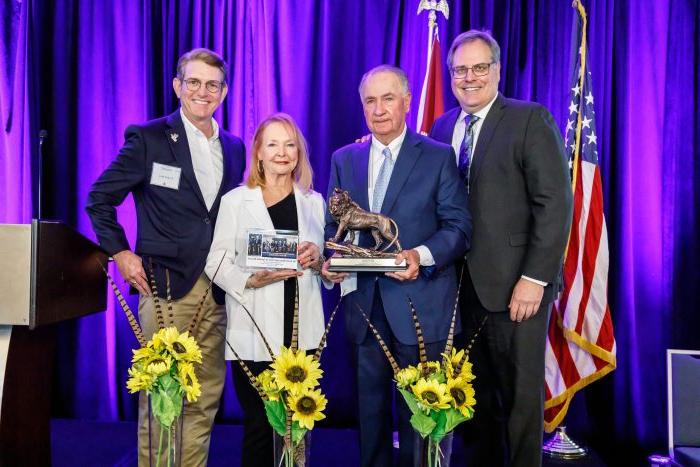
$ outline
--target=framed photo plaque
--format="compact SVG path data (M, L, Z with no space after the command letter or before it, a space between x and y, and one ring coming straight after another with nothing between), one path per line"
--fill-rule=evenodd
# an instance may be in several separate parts
M247 232L247 246L246 266L249 267L269 269L297 269L297 263L298 231L282 230L266 230L252 229Z

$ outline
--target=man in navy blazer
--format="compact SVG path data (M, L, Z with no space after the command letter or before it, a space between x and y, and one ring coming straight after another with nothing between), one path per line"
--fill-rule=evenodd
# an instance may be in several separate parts
M157 286L158 297L165 298L168 284L172 298L172 314L163 305L165 327L175 325L181 332L187 328L209 283L203 273L222 196L241 182L245 165L245 147L240 139L219 128L212 115L225 98L227 65L219 55L207 49L195 49L180 57L173 86L182 106L174 114L139 125L130 125L125 132L125 143L118 155L93 185L88 196L87 210L100 245L112 256L123 278L140 293L139 320L147 339L159 328L154 311L152 291L149 285L152 270ZM203 361L195 370L203 389L199 401L185 404L183 434L182 465L206 465L211 430L223 387L225 374L224 339L226 316L222 300L215 300L210 293L203 308L198 327L194 334L201 348ZM157 451L159 430L154 420L149 423L147 399L141 394L139 408L139 465L152 465ZM121 204L130 192L133 196L136 207L138 228L134 253L116 216L116 206ZM149 437L152 443L149 462Z
M572 194L565 154L559 131L550 113L542 105L505 98L498 93L500 74L500 47L488 32L471 30L457 36L447 54L453 92L460 104L435 122L429 136L453 146L458 154L456 161L469 191L469 206L475 224L471 248L466 257L466 269L460 301L465 339L470 339L486 317L485 325L471 353L474 367L477 406L473 422L464 424L467 434L465 441L474 443L476 454L469 465L540 466L543 422L544 354L550 306L556 295L572 215Z
M471 227L465 188L458 176L452 149L408 129L405 122L411 98L405 73L399 68L383 65L366 72L359 88L367 124L372 134L371 140L341 148L333 154L328 192L330 197L336 187L347 190L360 207L387 215L398 224L401 245L405 248L398 256L398 260L406 259L407 271L383 274L361 273L342 282L347 294L344 307L348 335L353 342L357 364L358 408L360 432L361 466L389 466L392 462L392 370L360 311L364 311L390 347L400 366L417 363L418 357L416 334L408 304L409 296L415 305L428 347L428 358L437 360L444 347L456 298L457 286L452 263L468 249ZM400 465L414 465L414 436L409 421L410 413L401 400L398 404L400 447ZM337 228L336 223L327 216L326 238L334 237ZM363 231L359 240L361 246L374 245L371 236Z

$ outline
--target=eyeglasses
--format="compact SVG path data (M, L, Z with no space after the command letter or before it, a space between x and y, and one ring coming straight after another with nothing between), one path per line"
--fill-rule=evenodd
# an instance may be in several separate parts
M212 80L205 83L205 87L208 92L215 94L220 92L222 88L225 84L225 82L221 81ZM183 80L186 85L188 90L192 91L196 91L200 89L202 82L198 79L194 78Z
M450 71L453 78L457 78L461 79L466 77L470 68L475 76L486 76L489 72L490 66L495 63L491 62L489 63L480 63L476 64L471 67L461 66L451 68Z

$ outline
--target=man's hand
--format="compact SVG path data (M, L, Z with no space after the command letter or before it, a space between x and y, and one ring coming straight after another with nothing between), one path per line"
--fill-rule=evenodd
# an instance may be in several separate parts
M281 281L286 279L303 275L303 272L290 269L281 269L279 270L263 270L255 273L249 277L246 283L246 288L252 288L250 289L260 288L276 282Z
M326 280L335 284L343 282L343 280L349 276L349 273L341 272L332 272L328 270L330 263L330 258L325 261L322 267L321 272L322 277Z
M356 139L355 142L356 143L364 143L370 140L372 136L372 134L370 133L365 135L364 135L361 137Z
M318 262L320 257L320 253L319 249L317 245L308 241L304 241L299 244L297 253L300 266L304 269L311 267L317 262Z
M409 281L415 280L418 276L420 263L420 258L418 252L413 249L409 250L404 250L397 254L395 264L400 264L405 258L408 268L404 271L390 272L386 272L385 275L400 281L410 280Z
M520 278L513 290L509 306L510 312L510 320L520 322L528 319L536 314L540 306L544 291L544 287L526 279Z
M147 296L151 294L150 288L148 284L148 280L143 265L141 257L129 250L124 250L113 255L113 259L117 265L120 274L125 281L126 281L140 293Z

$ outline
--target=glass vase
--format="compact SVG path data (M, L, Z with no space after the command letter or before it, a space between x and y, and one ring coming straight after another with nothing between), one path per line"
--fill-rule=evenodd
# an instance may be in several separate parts
M153 415L151 404L151 399L150 395L148 399L149 405L149 417L148 421L149 431L149 465L152 467L179 467L183 466L181 461L183 440L182 439L184 417L182 410L169 427L162 426Z
M308 467L310 458L310 432L306 432L302 439L295 446L291 446L291 439L289 444L285 442L285 438L273 430L273 442L275 466L280 467Z

